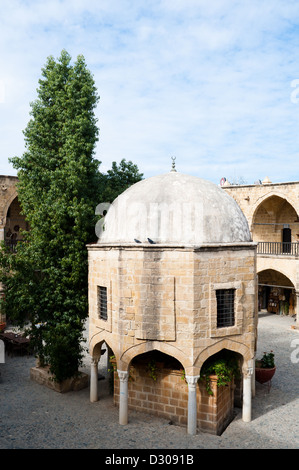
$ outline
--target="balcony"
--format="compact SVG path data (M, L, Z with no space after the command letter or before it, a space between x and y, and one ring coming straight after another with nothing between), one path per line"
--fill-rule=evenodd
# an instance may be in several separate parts
M258 242L257 249L257 254L260 255L286 256L290 256L297 257L299 256L299 242L292 243L290 242Z
M7 248L8 248L10 252L15 253L17 252L17 247L20 242L23 242L24 244L24 240L12 239L8 239L10 240L5 240L5 244Z

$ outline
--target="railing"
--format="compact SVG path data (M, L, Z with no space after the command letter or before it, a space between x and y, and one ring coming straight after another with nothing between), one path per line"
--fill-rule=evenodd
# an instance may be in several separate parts
M299 243L283 242L258 242L257 250L257 254L281 255L288 256L299 256Z
M13 239L11 240L5 240L5 244L8 249L12 252L14 253L17 252L17 245L21 242L25 242L22 240Z

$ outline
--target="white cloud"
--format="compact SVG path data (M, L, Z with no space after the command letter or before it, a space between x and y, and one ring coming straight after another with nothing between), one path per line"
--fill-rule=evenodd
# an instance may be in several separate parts
M5 85L4 80L0 80L0 103L4 103L5 101Z
M169 170L171 166L170 155L176 155L177 169L217 181L222 177L237 174L252 182L267 175L273 180L299 180L299 173L297 165L299 126L299 103L291 102L292 80L299 79L297 61L299 44L297 31L299 7L297 1L253 0L234 1L230 0L153 0L148 2L122 0L60 1L13 0L2 2L0 22L0 105L0 173L16 174L7 161L8 157L23 154L24 146L22 131L29 120L29 104L35 97L41 69L50 54L57 58L64 47L74 57L82 52L92 73L101 98L97 112L99 118L100 138L96 155L103 162L102 169L108 169L112 161L124 158L135 161L146 176Z

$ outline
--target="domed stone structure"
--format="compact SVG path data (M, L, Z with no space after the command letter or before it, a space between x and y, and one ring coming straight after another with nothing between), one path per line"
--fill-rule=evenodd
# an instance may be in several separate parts
M224 190L205 180L173 171L167 174L152 177L135 184L116 199L97 228L98 242L88 246L89 264L89 343L92 358L91 381L91 401L97 401L97 366L104 342L115 359L119 379L115 381L114 398L119 407L120 424L128 423L128 407L157 414L187 427L188 433L195 434L197 428L219 434L232 417L232 403L222 408L220 415L214 415L216 409L214 404L207 416L198 380L203 366L208 359L229 350L238 359L243 375L243 382L237 387L241 402L244 393L243 420L249 422L251 410L251 374L255 352L257 317L256 292L256 245L252 242L247 222L238 205ZM156 362L158 357L182 370L188 385L178 380L176 371L156 376L153 388L148 382L149 363ZM129 373L134 369L134 380L128 382ZM234 392L228 392L230 398Z
M144 242L149 238L156 243L188 245L198 245L214 243L227 243L248 242L251 238L247 220L236 202L221 188L206 180L172 171L166 174L155 176L136 183L118 197L111 206L105 219L105 229L99 237L99 242L119 243L133 243L135 239Z

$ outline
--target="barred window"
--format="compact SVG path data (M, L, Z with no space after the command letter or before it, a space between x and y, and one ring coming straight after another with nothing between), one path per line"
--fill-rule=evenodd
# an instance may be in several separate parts
M98 286L98 310L99 318L103 320L107 320L108 313L107 312L107 288L102 286Z
M235 322L234 307L235 289L220 289L216 291L217 305L217 327L219 328L224 327L233 326Z

